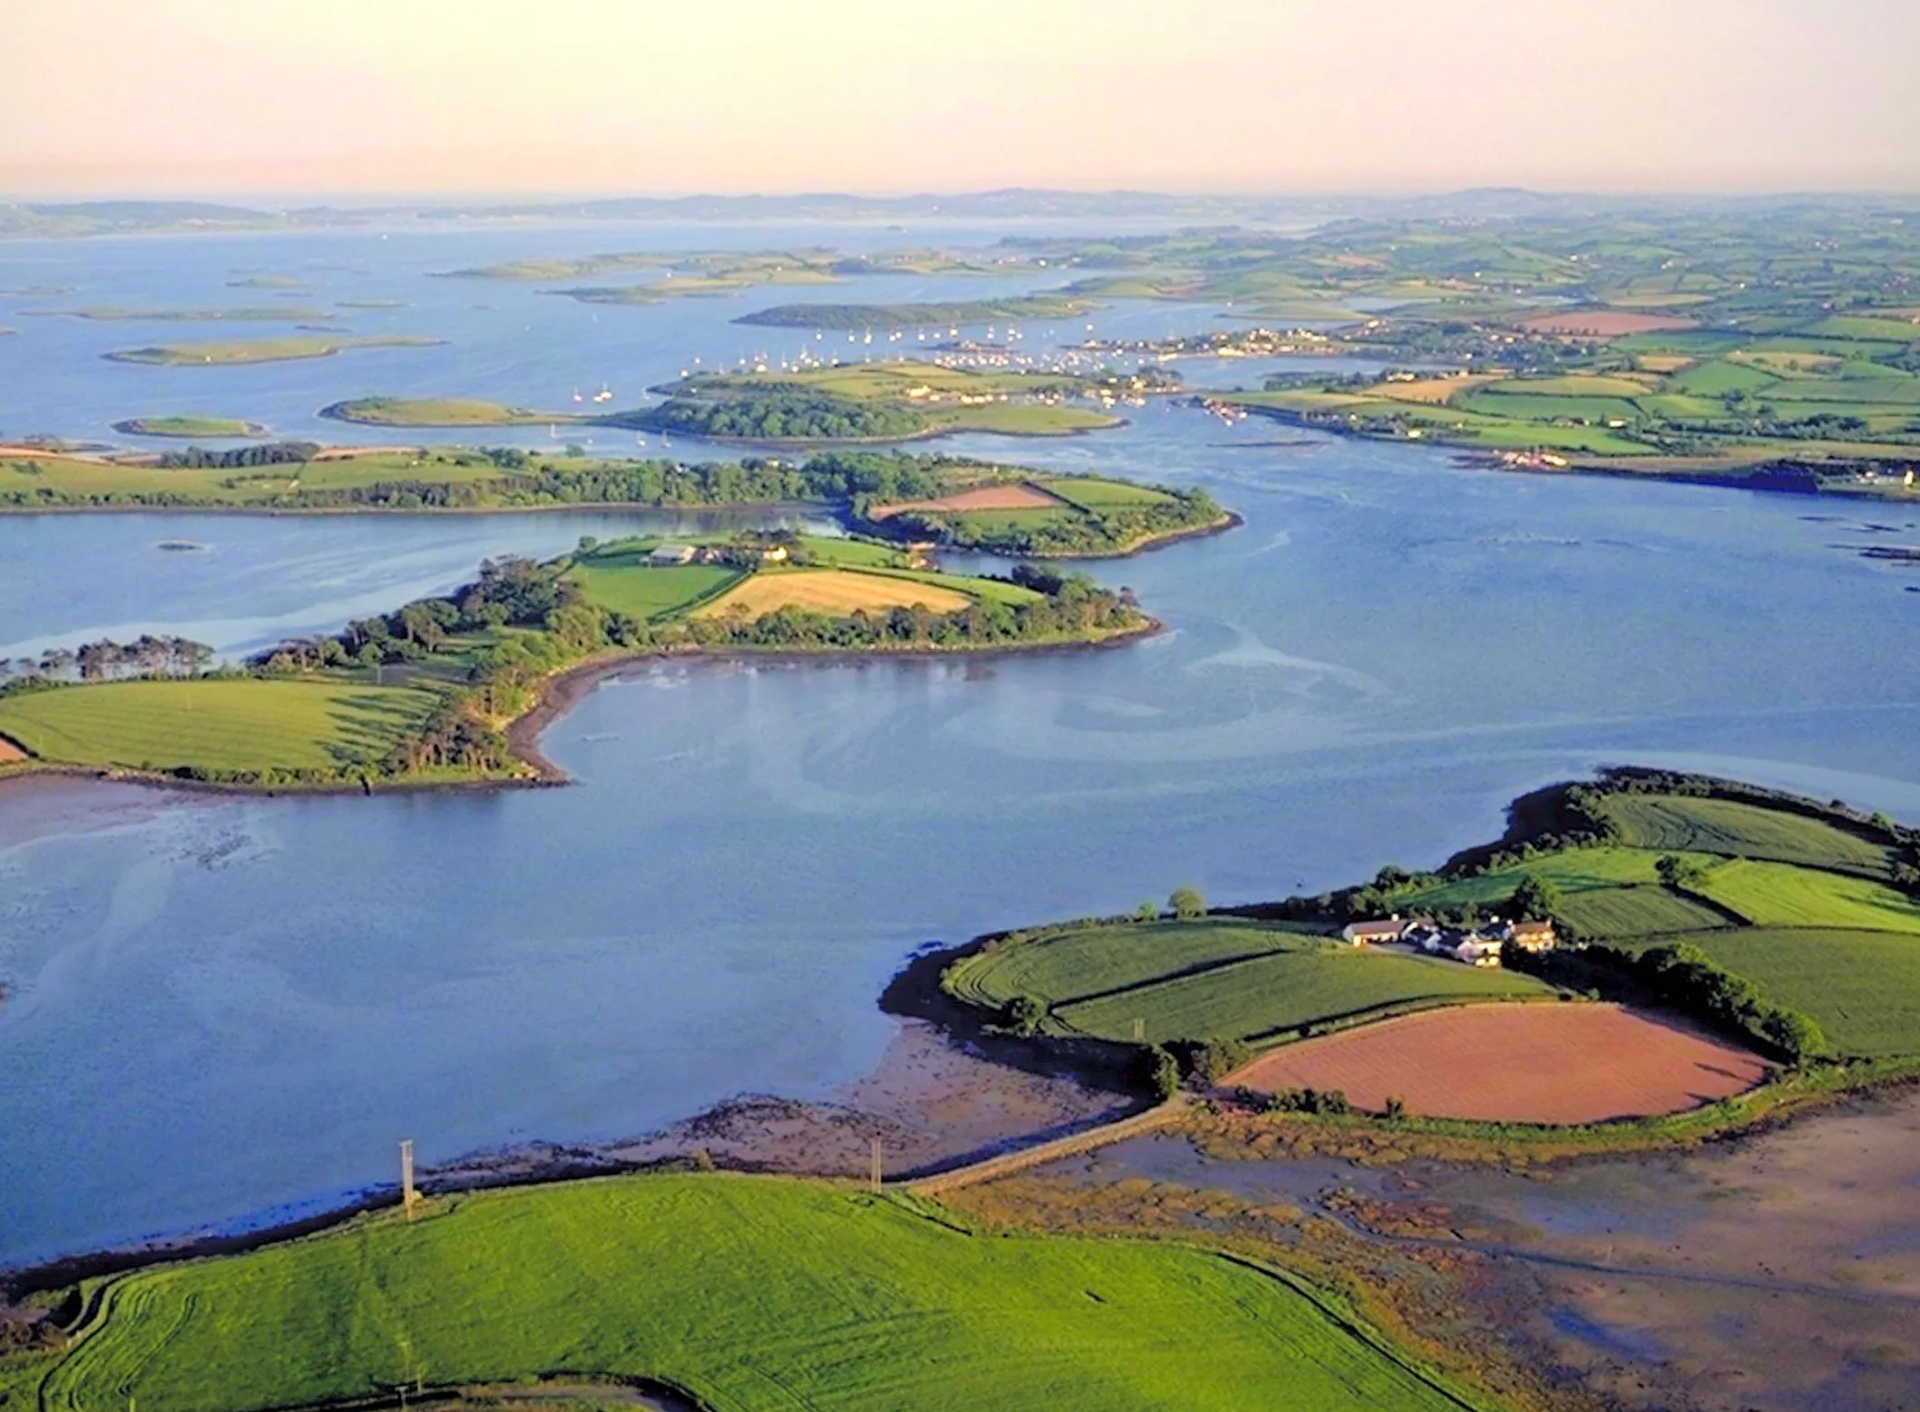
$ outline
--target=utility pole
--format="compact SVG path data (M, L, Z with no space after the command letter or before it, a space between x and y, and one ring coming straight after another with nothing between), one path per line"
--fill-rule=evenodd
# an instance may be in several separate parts
M420 1198L420 1194L415 1184L413 1140L403 1140L399 1145L401 1163L403 1207L409 1222L413 1219L415 1208Z
M1137 1016L1132 1022L1132 1036L1135 1043L1143 1042L1145 1035L1145 1019Z
M876 1195L881 1192L883 1181L882 1148L880 1139L876 1137L871 1140L870 1167L870 1181L871 1191Z

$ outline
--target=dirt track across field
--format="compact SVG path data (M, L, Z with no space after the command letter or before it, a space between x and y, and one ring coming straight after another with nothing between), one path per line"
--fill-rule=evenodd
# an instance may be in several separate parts
M871 507L868 513L873 520L880 520L909 511L949 512L1060 508L1065 502L1047 492L1029 484L1018 483L977 487L935 499Z
M1379 1112L1391 1095L1401 1099L1411 1114L1487 1121L1574 1124L1678 1112L1743 1091L1759 1082L1767 1067L1762 1057L1671 1019L1610 1004L1471 1005L1432 1011L1287 1046L1256 1060L1224 1081L1227 1088L1340 1090L1359 1108Z

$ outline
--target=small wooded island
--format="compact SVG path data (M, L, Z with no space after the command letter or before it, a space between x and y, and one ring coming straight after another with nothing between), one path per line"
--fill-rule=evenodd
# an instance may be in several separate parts
M930 557L940 541L1030 556L1107 555L1235 522L1201 491L1165 490L1096 478L1046 477L970 462L863 453L816 458L799 468L758 461L729 466L596 463L560 471L554 483L592 499L659 505L816 501L837 505L857 534L824 537L776 530L600 542L584 537L574 553L543 563L513 558L486 561L476 579L453 593L352 623L335 635L283 644L239 668L205 669L211 654L197 644L103 642L14 663L0 677L0 773L63 770L251 789L340 789L560 781L533 747L539 729L576 686L642 657L725 653L932 654L1085 646L1121 641L1157 627L1127 593L1085 577L1022 563L1002 577L942 573ZM200 455L250 472L268 447Z

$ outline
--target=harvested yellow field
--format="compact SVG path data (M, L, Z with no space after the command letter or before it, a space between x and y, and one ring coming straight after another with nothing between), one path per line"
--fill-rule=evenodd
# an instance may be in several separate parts
M1689 356L1678 354L1642 354L1636 360L1636 367L1642 371L1660 374L1666 374L1682 370L1693 365L1695 360Z
M1493 380L1493 375L1462 375L1451 377L1440 377L1382 384L1378 390L1384 397L1393 400L1443 406L1453 396Z
M837 617L851 617L856 611L883 612L896 607L922 606L936 614L964 610L972 600L951 589L902 578L837 570L797 570L793 571L764 571L753 575L695 615L705 618L739 616L751 620L786 607Z

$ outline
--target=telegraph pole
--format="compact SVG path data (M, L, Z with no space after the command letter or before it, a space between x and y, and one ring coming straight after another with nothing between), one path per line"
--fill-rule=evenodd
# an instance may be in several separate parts
M876 1137L871 1140L870 1163L870 1181L871 1191L876 1195L881 1192L883 1181L882 1148L880 1139Z
M420 1194L415 1184L413 1140L403 1140L399 1145L401 1164L403 1207L408 1220L412 1220Z

